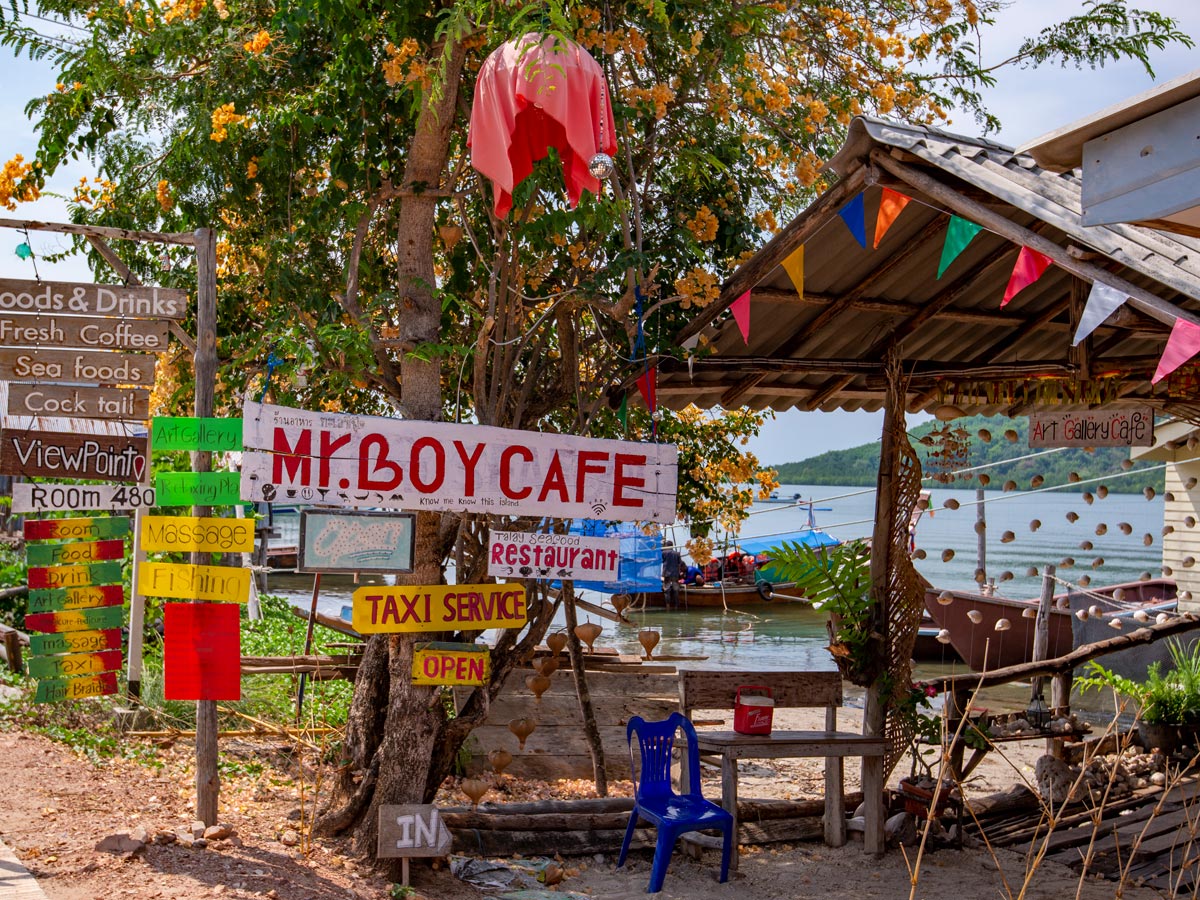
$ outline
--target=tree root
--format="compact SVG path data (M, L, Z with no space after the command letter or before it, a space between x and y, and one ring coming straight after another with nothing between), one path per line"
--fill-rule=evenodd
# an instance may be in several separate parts
M377 754L373 759L356 790L345 805L339 810L324 813L313 825L313 833L325 836L337 836L356 823L372 799L379 772L379 758Z

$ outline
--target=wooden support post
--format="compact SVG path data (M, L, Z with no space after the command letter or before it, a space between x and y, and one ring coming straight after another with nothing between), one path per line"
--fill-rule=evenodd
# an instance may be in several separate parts
M8 667L12 672L20 674L23 672L23 666L21 645L19 632L13 630L4 630L3 635L4 648Z
M195 232L197 271L197 349L194 360L194 415L203 418L213 416L217 364L216 331L216 244L213 229L203 228ZM218 770L218 723L216 701L197 701L195 752L196 760L196 818L208 826L217 824L220 781ZM211 472L212 454L206 451L193 454L193 472ZM192 564L207 564L209 554L193 553ZM211 512L211 507L197 507L192 508L192 516L208 516Z
M607 797L607 774L605 768L604 754L586 680L581 643L575 632L577 621L573 588L565 592L563 604L568 642L568 647L581 716L593 763L594 780L598 796Z
M894 514L893 503L898 449L894 434L897 418L902 412L894 402L897 391L891 385L886 395L882 432L870 569L873 630L885 636L884 646L880 648L886 659L889 636L888 585L891 565L891 527ZM863 758L861 772L868 827L864 835L864 850L881 856L885 849L883 797L882 792L882 761ZM887 702L877 683L868 688L864 713L863 735L881 737L885 734ZM891 368L891 375L895 378L895 369Z
M976 489L976 520L977 542L977 571L983 573L983 580L979 582L982 587L986 582L987 548L985 494L984 489L981 487Z
M1036 620L1032 659L1035 663L1047 659L1049 644L1049 620L1055 585L1056 565L1048 564L1044 567L1042 586ZM1031 699L1043 695L1044 678L1038 676L1031 679ZM1061 742L1047 738L1046 751L1057 756L1061 754Z
M304 648L304 655L308 656L311 652L321 581L321 572L315 573L311 597L310 611L308 616ZM303 725L301 720L306 684L306 673L301 673L299 678L296 705L296 721L298 726Z
M138 583L138 573L147 556L141 544L141 525L143 513L141 509L134 510L132 556L133 570L130 600L127 652L127 666L128 696L133 699L140 698L143 663L143 633L144 629L145 595L140 591ZM146 478L150 477L148 465ZM148 444L147 459L150 457Z

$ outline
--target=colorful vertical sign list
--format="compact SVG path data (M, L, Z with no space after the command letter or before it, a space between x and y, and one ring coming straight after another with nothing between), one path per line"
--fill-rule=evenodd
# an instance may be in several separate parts
M124 535L129 534L129 520L122 516L25 521L29 589L25 626L34 633L30 639L29 674L38 680L35 702L49 702L116 694L117 675L122 663L120 628L123 623L122 563L125 553Z

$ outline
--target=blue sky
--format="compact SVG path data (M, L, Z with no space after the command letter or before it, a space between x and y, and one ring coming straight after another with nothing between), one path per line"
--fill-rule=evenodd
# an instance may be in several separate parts
M1053 67L1000 72L998 85L985 95L988 106L1003 122L998 139L1014 146L1167 80L1200 68L1200 51L1176 47L1155 55L1152 62L1157 78L1151 79L1137 63L1124 62L1095 70ZM882 417L876 413L804 413L793 411L779 414L749 446L765 464L777 464L878 439ZM54 90L55 72L46 64L8 55L7 49L0 49L0 82L9 88L0 95L0 117L9 124L0 143L0 161L19 153L31 158L36 140L22 108L30 96ZM984 61L990 63L1006 58L1018 47L1021 38L1080 11L1080 0L1016 0L1000 15L998 25L985 35ZM1200 41L1200 3L1195 0L1131 0L1135 5L1175 16L1184 32ZM0 277L29 277L28 263L22 263L10 252L24 236L0 229ZM20 208L19 216L63 221L66 217L65 205L52 197ZM80 261L68 261L55 266L39 262L39 273L44 277L92 280ZM93 172L82 162L57 175L51 188L68 195L79 176ZM65 239L36 232L31 241L39 256L65 246ZM948 127L963 134L979 133L971 116L962 113Z

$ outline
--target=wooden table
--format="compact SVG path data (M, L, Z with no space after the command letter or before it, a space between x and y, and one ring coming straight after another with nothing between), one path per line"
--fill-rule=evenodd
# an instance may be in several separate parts
M883 818L883 760L886 744L882 737L871 737L851 732L829 731L776 731L763 735L746 735L731 731L697 731L697 745L700 753L721 756L722 805L734 818L734 849L731 866L737 867L737 821L738 759L820 758L836 758L839 765L826 767L825 804L825 829L827 842L840 845L830 838L839 834L843 844L845 833L845 812L842 761L844 757L863 757L863 788L867 821L865 850L880 855L885 848L877 845L878 824Z

